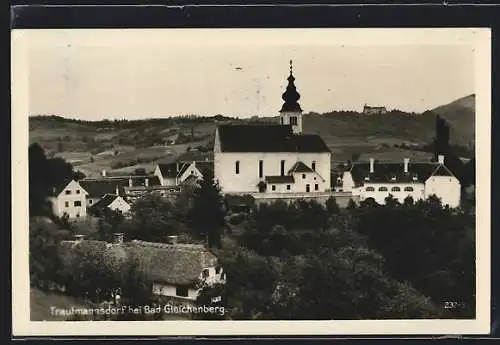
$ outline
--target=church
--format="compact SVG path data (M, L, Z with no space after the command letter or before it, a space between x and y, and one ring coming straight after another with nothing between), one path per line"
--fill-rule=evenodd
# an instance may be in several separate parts
M302 109L299 103L300 95L296 88L293 72L292 61L290 61L290 73L288 79L288 85L282 96L284 102L279 113L280 123L276 124L247 124L221 125L216 128L214 147L214 177L224 194L241 194L248 193L260 195L286 195L300 197L315 195L331 191L331 152L321 137L317 135L302 133Z

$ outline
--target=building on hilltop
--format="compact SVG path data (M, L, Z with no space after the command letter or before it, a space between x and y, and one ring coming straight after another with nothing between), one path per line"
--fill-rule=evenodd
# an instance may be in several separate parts
M387 111L386 107L380 106L369 106L365 104L363 108L363 114L371 115L374 114L383 114L387 113Z
M414 201L424 200L434 195L441 199L442 204L451 207L460 207L461 188L459 179L450 171L445 164L444 156L440 155L437 162L411 163L407 157L402 163L377 163L371 158L369 163L354 163L342 175L342 190L359 196L360 201L372 199L379 204L385 204L385 199L390 195L402 203L406 197L412 197Z
M245 124L221 125L216 128L214 147L214 177L224 194L236 194L251 193L256 197L272 194L299 198L308 195L313 198L315 194L330 192L331 153L321 136L302 133L302 108L298 102L300 96L294 83L295 79L290 60L290 74L288 78L288 86L282 96L284 102L280 112L280 124Z

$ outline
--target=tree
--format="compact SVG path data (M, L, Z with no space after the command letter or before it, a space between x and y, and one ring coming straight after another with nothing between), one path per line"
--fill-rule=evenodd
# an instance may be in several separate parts
M222 230L225 225L225 214L224 205L219 186L213 179L213 173L209 170L203 171L203 178L200 182L199 187L195 188L193 198L193 206L190 212L189 217L192 226L195 232L199 236L206 236L210 248L214 247L221 248L221 242Z
M326 207L327 209L330 214L338 214L340 211L339 205L337 203L335 198L334 197L330 197L326 202Z

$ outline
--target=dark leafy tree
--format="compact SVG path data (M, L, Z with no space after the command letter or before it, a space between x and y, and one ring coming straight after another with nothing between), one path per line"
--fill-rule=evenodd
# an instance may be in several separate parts
M193 196L193 204L189 216L191 225L197 235L201 237L206 237L210 248L215 247L220 248L222 231L225 225L225 213L223 199L220 192L220 188L213 178L213 174L210 170L206 170L203 175L203 179L199 182L199 187L195 188Z

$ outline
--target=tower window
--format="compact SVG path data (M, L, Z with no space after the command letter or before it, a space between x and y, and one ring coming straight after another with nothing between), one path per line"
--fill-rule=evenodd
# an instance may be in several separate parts
M292 116L291 118L290 116L290 123L291 125L295 125L296 127L297 123L297 118L296 116Z
M259 160L259 178L262 178L263 176L263 160Z
M235 164L235 173L238 174L240 173L240 161L236 161Z
M285 172L285 160L281 160L281 176L284 176Z

